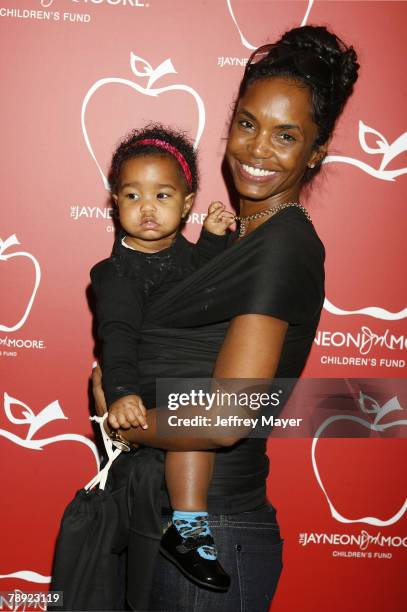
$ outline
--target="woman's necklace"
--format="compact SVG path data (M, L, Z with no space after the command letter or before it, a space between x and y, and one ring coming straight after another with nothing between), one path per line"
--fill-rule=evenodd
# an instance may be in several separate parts
M310 223L312 223L311 217L308 212L301 204L294 202L290 202L288 203L280 204L270 208L252 214L247 216L240 216L236 215L233 219L240 222L239 234L239 238L244 236L247 228L247 224L249 221L256 220L265 216L269 215L273 215L288 207L295 207L302 211L302 212Z

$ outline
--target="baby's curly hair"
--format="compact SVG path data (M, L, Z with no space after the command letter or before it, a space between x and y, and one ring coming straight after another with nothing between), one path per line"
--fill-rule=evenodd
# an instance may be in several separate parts
M122 165L127 159L142 156L158 155L166 156L176 160L176 157L164 149L152 144L140 144L140 141L148 139L156 139L164 141L177 149L185 159L189 167L191 174L191 185L188 185L184 172L180 164L178 163L179 172L186 185L188 192L197 192L199 180L197 162L197 152L192 143L185 133L157 123L151 123L140 129L134 129L123 138L114 152L108 179L110 188L112 194L116 194L119 186L120 177L120 173Z

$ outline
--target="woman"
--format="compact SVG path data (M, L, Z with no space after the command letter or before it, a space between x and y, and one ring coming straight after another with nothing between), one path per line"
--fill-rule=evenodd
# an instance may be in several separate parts
M226 251L156 301L146 318L140 350L143 400L151 407L155 401L155 379L161 377L214 377L218 379L265 379L298 377L303 369L315 335L324 299L324 249L300 200L300 191L319 171L337 120L357 78L356 53L323 27L306 26L289 31L275 44L260 48L250 58L241 84L228 139L226 157L240 201L240 231ZM134 443L166 450L187 450L218 449L208 502L212 530L220 549L220 561L233 578L228 593L214 593L197 588L160 556L156 558L150 609L171 612L214 610L226 612L268 610L281 572L282 543L274 509L266 500L265 485L268 469L264 438L242 438L241 432L221 437L208 429L208 435L195 438L157 434L158 409L150 409L148 415L149 429L119 429L119 435ZM162 522L166 524L169 505L164 494Z

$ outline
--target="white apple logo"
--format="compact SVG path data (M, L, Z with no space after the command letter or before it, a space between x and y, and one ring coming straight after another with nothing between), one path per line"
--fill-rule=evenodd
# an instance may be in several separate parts
M357 167L371 176L377 179L385 181L395 181L396 178L407 173L407 167L391 170L386 169L390 162L402 153L407 151L407 132L403 133L390 144L384 136L376 130L359 121L359 141L362 149L365 153L382 156L379 167L375 168L360 160L346 156L330 155L325 158L323 163L346 163ZM347 310L339 308L325 298L324 307L331 314L342 316L358 314L362 314L383 320L400 320L407 317L407 307L397 312L392 312L377 306L369 306L355 310ZM366 141L367 134L379 138L376 140L377 148L370 146Z
M166 59L154 69L147 61L131 52L130 57L130 64L132 72L136 77L147 78L147 82L144 87L138 83L130 80L117 77L104 78L97 81L93 84L86 94L82 103L81 116L81 122L84 139L91 156L95 162L103 181L105 188L109 191L109 186L108 181L96 157L90 142L86 126L85 116L87 107L90 100L97 90L107 85L114 84L121 84L131 88L144 95L156 97L165 92L172 91L183 91L192 95L196 103L198 111L198 126L195 138L195 147L198 145L204 129L205 121L205 109L203 101L197 92L192 88L186 85L180 84L176 84L158 88L152 88L152 85L160 78L165 75L177 73L170 59ZM140 70L138 69L137 64L140 64Z
M376 414L373 422L356 416L348 415L338 415L332 416L327 419L320 425L313 438L311 455L313 468L316 479L328 503L331 514L334 519L342 523L366 523L372 525L384 527L395 523L403 516L407 509L407 498L400 509L392 516L385 520L372 516L361 517L356 519L351 519L344 516L337 511L330 498L323 483L317 466L316 455L316 449L318 441L321 435L332 423L340 421L351 421L369 429L372 431L383 432L391 427L407 425L407 419L396 420L392 422L380 423L384 416L392 412L403 410L399 402L397 397L393 397L381 407L376 400L360 392L359 399L359 406L362 412L366 414ZM370 402L370 408L366 406L366 402Z
M0 239L0 261L4 262L15 257L24 257L31 260L35 269L35 280L34 287L24 313L20 320L15 325L9 326L0 324L0 331L12 332L21 328L27 319L33 304L34 299L40 283L41 275L40 265L33 255L27 252L21 251L13 252L5 254L5 251L12 246L20 244L15 234L13 234L4 241Z
M242 44L248 49L254 50L260 45L252 45L245 37L242 32L241 28L240 28L232 7L232 0L226 0L228 9L232 19L238 31ZM303 26L306 24L312 7L315 0L308 0L307 8L303 19L300 25Z

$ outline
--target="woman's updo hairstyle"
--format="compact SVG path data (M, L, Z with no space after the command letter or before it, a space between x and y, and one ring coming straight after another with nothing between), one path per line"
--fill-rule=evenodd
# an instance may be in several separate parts
M294 80L310 89L313 114L313 119L318 128L318 135L314 144L315 148L327 142L333 131L336 122L353 90L353 86L357 79L359 66L356 53L352 46L348 47L335 35L322 26L304 26L288 30L265 56L257 63L250 64L247 68L239 89L239 99L245 94L249 86L256 80L273 77L286 77ZM306 74L301 66L303 58L315 58L326 72L331 72L329 81L324 83L322 79L313 79L311 74ZM303 178L304 183L310 181L321 168L322 158L314 168L308 168Z

